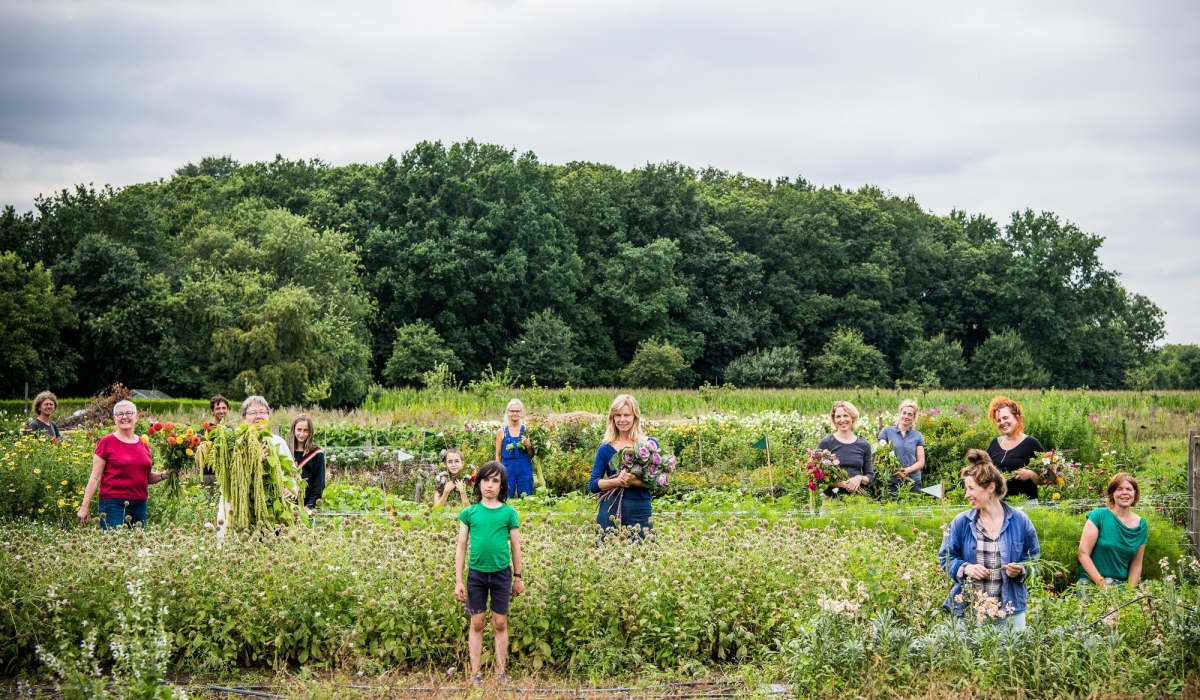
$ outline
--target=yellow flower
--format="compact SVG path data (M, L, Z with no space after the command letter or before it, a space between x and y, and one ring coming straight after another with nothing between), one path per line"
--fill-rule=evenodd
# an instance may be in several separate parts
M39 513L43 513L44 512L44 508L39 508L38 511Z
M1053 494L1052 495L1052 499L1055 500L1059 500L1061 497L1059 493L1055 493Z
M34 473L39 474L41 473L40 470L41 469L35 468L34 471Z
M195 455L193 449L190 449L190 448L186 450L186 454L189 456Z
M68 483L68 481L66 480L64 480L60 483L63 485L67 485Z
M65 501L60 499L57 504L61 507L65 505Z
M142 434L141 439L144 442L142 443L148 444L148 440L147 436L143 435Z

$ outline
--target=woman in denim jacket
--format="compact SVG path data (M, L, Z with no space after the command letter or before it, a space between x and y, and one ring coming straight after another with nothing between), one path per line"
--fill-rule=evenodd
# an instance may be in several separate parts
M967 497L973 508L956 516L948 528L938 555L941 567L956 582L943 607L960 617L967 601L974 601L976 615L982 621L989 619L1017 630L1024 630L1027 598L1026 580L1034 574L1032 565L1041 553L1036 531L1027 515L1002 501L1007 488L1003 475L992 463L986 452L972 448L967 455L968 464L961 472Z

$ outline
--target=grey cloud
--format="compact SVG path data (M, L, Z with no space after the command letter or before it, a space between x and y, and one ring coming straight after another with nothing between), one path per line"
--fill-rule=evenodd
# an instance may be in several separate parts
M1193 3L974 3L464 2L238 3L220 2L0 2L0 200L27 209L35 196L79 181L124 184L166 176L175 165L217 152L243 160L319 156L334 163L376 162L423 139L456 140L471 137L537 153L543 161L593 160L625 167L670 160L770 177L801 174L818 184L870 184L915 198L940 214L954 207L1005 221L1014 209L1051 210L1108 239L1101 256L1131 290L1147 293L1167 310L1171 341L1200 343L1200 236L1200 204L1193 195L1200 183L1200 65L1196 50L1200 9Z

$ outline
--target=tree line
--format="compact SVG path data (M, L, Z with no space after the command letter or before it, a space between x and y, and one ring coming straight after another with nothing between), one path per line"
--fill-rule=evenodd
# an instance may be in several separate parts
M161 180L119 188L79 186L37 199L34 212L4 207L0 222L0 393L17 395L25 384L85 396L116 381L182 396L263 394L283 403L355 404L376 384L455 383L495 370L547 386L686 386L725 382L747 387L844 386L1006 387L1193 388L1200 386L1200 348L1156 345L1164 334L1164 314L1149 298L1129 292L1096 257L1103 240L1049 212L1017 211L1003 224L956 210L942 217L875 187L818 187L801 178L768 180L668 163L625 171L597 163L540 164L535 155L469 141L448 146L430 141L380 163L334 167L318 160L239 163L228 157L204 158Z

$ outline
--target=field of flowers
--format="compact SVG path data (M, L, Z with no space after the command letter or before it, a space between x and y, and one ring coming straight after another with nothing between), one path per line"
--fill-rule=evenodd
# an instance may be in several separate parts
M510 621L515 672L594 681L650 674L692 677L720 671L788 682L808 696L923 694L933 687L1030 694L1178 694L1189 674L1200 674L1200 581L1182 529L1184 477L1181 431L1196 418L1183 410L1094 408L1071 396L1046 393L1028 411L1027 429L1052 451L1038 468L1055 477L1026 511L1039 532L1044 557L1031 593L1030 629L1013 639L969 618L956 622L939 612L949 583L935 565L943 515L938 500L922 495L841 499L812 510L797 462L830 428L824 413L764 410L740 415L723 410L649 422L648 429L680 462L669 493L655 502L655 538L640 545L626 536L600 541L594 531L595 502L583 492L603 426L587 417L530 420L546 489L515 504L521 514L529 594L515 603ZM23 436L0 414L0 469L8 479L0 493L0 659L7 674L45 677L51 657L63 668L87 668L86 652L105 665L113 658L112 643L141 635L171 672L221 678L240 669L320 668L357 675L465 665L465 617L452 597L456 507L431 507L438 451L456 445L473 466L492 458L496 423L484 420L398 425L379 419L318 423L317 441L329 451L329 483L314 526L214 538L215 496L199 485L199 472L185 469L177 499L152 486L148 529L105 534L74 520L101 428L73 433L63 443ZM1132 594L1110 591L1082 600L1075 589L1077 547L1086 511L1097 505L1108 476L1130 470L1140 478L1145 501L1138 509L1150 522L1143 592L1155 596L1096 623ZM918 425L928 440L926 484L946 481L948 516L964 508L956 477L965 449L985 446L996 433L977 405L923 410ZM868 438L893 416L884 409L863 418L858 433ZM771 444L769 455L750 446L765 435Z
M1166 601L1126 608L1108 624L1079 629L1102 616L1120 596L1055 596L1055 567L1047 564L1032 587L1031 636L1019 644L1044 655L1045 663L1021 657L1014 667L979 664L1004 648L997 633L970 618L957 623L939 612L947 587L934 556L938 539L918 530L902 537L882 526L837 522L821 528L801 527L791 519L722 518L699 520L663 512L649 544L624 536L599 540L586 520L553 514L524 514L527 595L516 600L511 613L513 663L518 673L560 673L582 677L625 676L655 670L699 675L730 664L758 666L813 692L834 693L896 679L915 691L932 680L954 677L991 689L1091 687L1099 691L1179 688L1200 654L1197 575L1187 559L1167 560L1172 577L1146 584L1146 590ZM117 612L136 603L131 588L160 611L158 621L172 648L172 670L222 674L237 665L281 668L287 663L378 673L388 668L464 666L466 618L452 595L455 521L429 513L372 520L345 519L312 529L230 535L221 543L205 528L158 527L144 532L112 533L32 524L6 532L0 551L0 646L8 674L29 670L37 646L69 657L79 640L97 630L96 657L105 659Z

